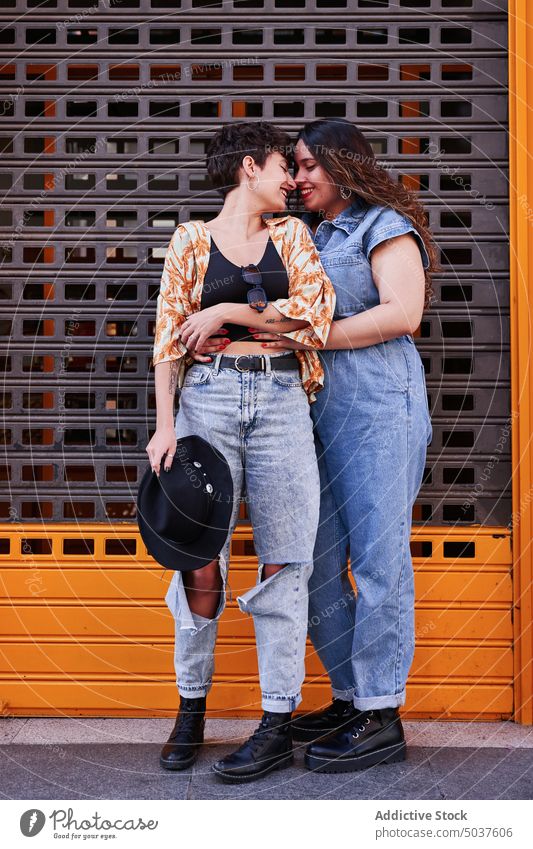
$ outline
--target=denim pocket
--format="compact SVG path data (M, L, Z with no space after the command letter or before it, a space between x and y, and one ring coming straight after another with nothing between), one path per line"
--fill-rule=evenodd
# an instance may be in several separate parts
M374 379L380 381L379 385L386 386L392 389L395 387L405 393L409 393L412 383L412 376L409 358L409 352L404 345L403 337L396 337L390 340L369 347L373 362Z
M367 260L362 252L361 246L357 245L353 245L349 247L344 246L340 249L322 253L321 258L323 265L336 266L359 265Z
M298 386L302 387L302 383L300 375L297 370L282 371L273 369L271 373L274 381L279 385L285 387L296 387Z
M211 378L213 374L213 370L210 366L198 364L190 367L185 376L183 384L183 388L191 386L195 386L207 383Z

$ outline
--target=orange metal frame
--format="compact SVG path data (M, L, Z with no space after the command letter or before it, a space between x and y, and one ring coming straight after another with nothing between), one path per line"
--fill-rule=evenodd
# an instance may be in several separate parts
M533 416L533 377L529 361L532 343L531 310L531 296L533 292L533 159L530 152L533 146L533 111L530 103L533 93L533 5L527 0L509 0L509 139L510 143L511 333L511 399L514 423L513 434L513 525L515 700L515 721L527 724L533 724L533 637L532 628L533 606L533 448L532 444Z

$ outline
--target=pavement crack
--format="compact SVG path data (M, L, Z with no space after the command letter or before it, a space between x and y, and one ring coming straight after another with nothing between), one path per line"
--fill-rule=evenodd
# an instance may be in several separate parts
M442 789L439 782L439 777L433 765L431 756L428 756L427 760L429 765L430 774L433 780L435 786L439 794L441 799L444 800L447 798L445 793Z

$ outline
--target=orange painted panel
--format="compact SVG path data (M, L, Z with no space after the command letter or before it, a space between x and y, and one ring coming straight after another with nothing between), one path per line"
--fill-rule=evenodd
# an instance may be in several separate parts
M24 599L36 596L45 599L94 599L147 600L162 601L168 587L170 575L152 569L96 568L40 568L37 581L34 569L20 566L10 570L5 568L0 574L0 590L5 597L12 599ZM415 582L417 601L422 602L484 602L510 603L512 599L512 583L510 573L506 571L484 573L480 570L464 572L433 569L417 572ZM257 572L249 568L236 568L231 571L229 585L234 598L255 585Z
M411 673L411 677L415 676L440 678L444 681L455 676L483 679L483 677L512 679L513 671L513 655L511 646L481 646L477 641L469 646L456 646L452 643L442 646L435 645L427 646L417 646Z
M173 620L163 600L172 574L148 557L137 533L128 525L75 527L68 525L5 527L0 527L0 537L10 542L0 572L0 698L15 713L25 714L156 715L159 707L171 715L177 702L173 665ZM416 620L417 648L408 688L412 715L464 716L488 718L510 715L512 670L511 588L509 534L495 529L444 529L429 533L415 529L413 534L417 600ZM232 597L222 618L216 656L215 686L209 702L211 710L246 715L258 710L257 665L251 617L240 613L235 598L256 583L257 563L254 557L232 555L229 584ZM309 644L307 664L306 705L311 708L328 701L330 691L322 665ZM444 541L474 542L473 557L444 557ZM234 538L234 552L251 538L249 527L239 527ZM134 545L129 554L117 555L121 538Z
M499 610L486 609L471 605L469 609L457 609L453 608L445 609L433 608L418 610L415 616L415 626L417 635L429 636L433 639L448 639L452 640L469 639L477 641L512 639L512 620L510 610L506 608Z
M162 602L156 607L152 602L149 607L141 602L137 605L91 604L84 606L72 604L44 606L33 604L4 608L1 615L0 635L26 634L46 636L68 634L77 637L153 637L170 636L173 632L173 621L166 606ZM511 639L512 635L511 615L509 609L493 610L472 606L464 609L448 608L431 608L418 610L416 614L416 629L419 634L437 639L476 639L480 640ZM219 633L221 637L253 637L253 622L251 616L241 613L234 604L229 604L220 620Z
M121 682L120 686L113 682L104 682L96 680L78 684L74 682L14 682L10 687L9 699L5 699L2 684L0 694L4 707L4 715L60 715L173 716L177 710L178 696L176 688L169 683L145 682ZM511 714L513 692L511 686L455 684L437 684L430 687L426 685L413 685L408 688L407 702L402 715L456 719L461 717L480 720L508 718ZM260 693L257 684L226 681L215 685L209 696L210 715L227 716L244 716L260 714ZM326 684L310 685L304 688L304 699L299 711L316 709L330 701L330 689Z
M88 567L66 568L61 563L61 568L30 568L23 566L0 571L0 591L7 599L26 599L37 595L45 601L52 599L79 600L89 599L122 600L127 601L144 599L157 602L163 601L170 579L170 574L146 568L127 569L121 568L107 568L104 563L101 568Z
M415 585L417 602L450 602L454 603L463 602L504 603L509 605L512 600L512 580L509 572L486 572L479 571L464 572L428 570L416 572L415 577Z
M32 605L3 609L0 616L0 634L30 634L35 637L56 635L61 636L70 635L75 638L92 636L118 638L162 636L171 637L173 633L173 621L166 606L145 608L141 605L134 607L121 607L106 605L84 607L74 604L49 607Z
M123 641L112 643L86 642L19 642L0 645L0 678L18 677L19 671L23 669L26 676L53 676L61 679L63 675L105 677L144 676L173 677L173 642L168 640L155 643L127 643ZM513 669L511 648L470 646L469 647L437 646L417 646L411 674L411 681L418 677L447 679L457 677L481 680L485 677L511 679ZM234 643L220 641L217 647L215 669L218 676L236 676L250 675L257 679L256 649L254 642ZM307 676L310 680L326 676L317 655L309 644L306 663Z

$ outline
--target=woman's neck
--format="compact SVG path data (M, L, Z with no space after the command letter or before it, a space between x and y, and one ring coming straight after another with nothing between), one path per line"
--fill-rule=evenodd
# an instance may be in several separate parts
M352 205L350 200L339 199L338 201L332 203L328 208L321 211L323 218L327 220L332 220L342 213L344 211Z
M232 197L233 192L226 198L223 206L218 215L209 222L209 228L215 230L230 230L238 239L247 240L264 230L266 226L262 217L264 211L252 208L248 198L239 193Z
M332 221L342 212L351 206L350 201L343 200L334 204L326 209L322 209L319 211L312 211L309 225L314 233L320 223L325 220Z

